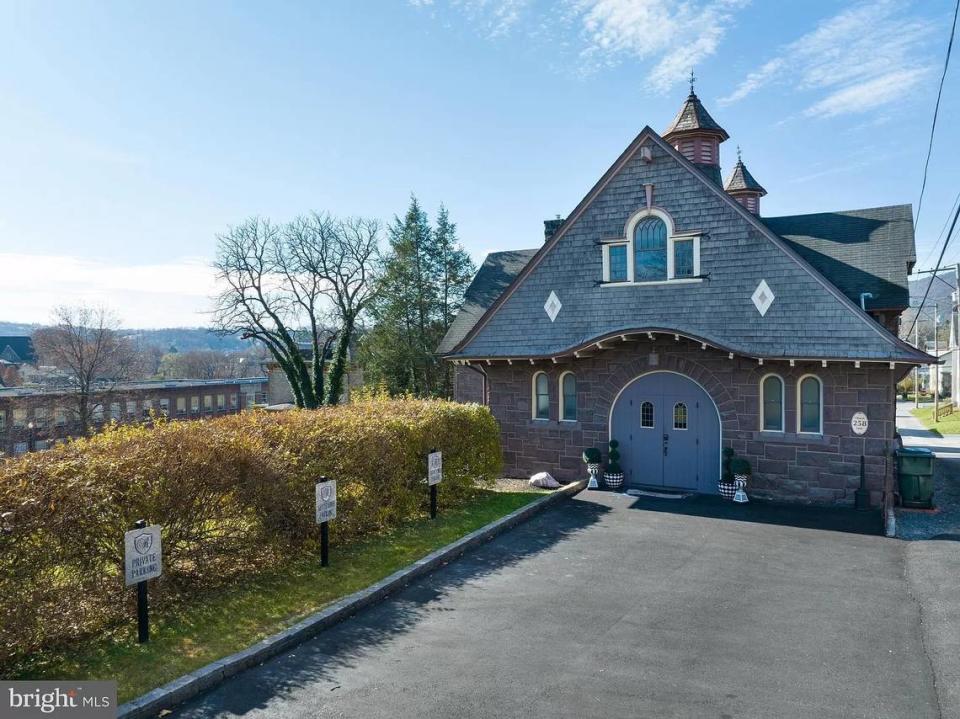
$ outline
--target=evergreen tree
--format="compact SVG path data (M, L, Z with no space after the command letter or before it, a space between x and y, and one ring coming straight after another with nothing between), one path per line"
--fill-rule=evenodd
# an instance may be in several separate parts
M360 356L369 381L385 383L392 393L410 392L419 396L450 396L452 387L450 368L443 367L435 352L436 347L453 320L474 270L470 258L457 241L455 224L450 221L447 210L441 206L435 228L431 228L426 214L415 197L411 197L411 202L403 218L396 217L389 228L389 251L385 260L378 295L371 308L374 326L364 340Z

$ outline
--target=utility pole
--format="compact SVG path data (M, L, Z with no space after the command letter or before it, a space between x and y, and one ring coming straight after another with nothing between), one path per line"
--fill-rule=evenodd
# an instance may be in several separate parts
M940 378L939 363L938 323L939 319L938 308L938 304L934 302L934 352L937 362L934 366L935 377L934 382L934 413L933 418L935 423L938 422L939 394L939 382Z
M915 366L914 375L915 408L919 408L919 394L920 390L919 385L919 366ZM914 323L915 335L915 347L919 349L919 322L920 318L918 306L917 315Z

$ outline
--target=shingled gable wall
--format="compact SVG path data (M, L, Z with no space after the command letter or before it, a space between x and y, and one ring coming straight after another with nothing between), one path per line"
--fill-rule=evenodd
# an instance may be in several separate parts
M851 504L859 483L860 455L866 456L866 474L874 505L879 506L884 489L892 486L893 466L890 453L895 431L895 371L878 364L857 368L851 363L806 363L768 362L761 366L755 360L737 357L730 360L727 354L686 340L660 336L656 340L625 343L599 352L596 356L559 364L497 363L483 368L489 378L489 405L500 426L506 476L525 477L544 469L563 481L582 478L586 473L580 455L584 448L593 446L606 451L611 404L622 387L635 378L651 371L666 370L684 374L702 385L717 405L721 418L722 443L750 461L755 471L749 492L756 497L807 503ZM806 373L816 374L824 384L824 436L796 435L796 382ZM786 433L759 432L759 384L762 377L771 372L779 374L785 382ZM577 422L559 421L558 384L560 373L570 370L576 373L578 416ZM545 371L550 379L550 421L531 419L531 379L536 371ZM857 410L866 412L871 422L866 436L858 437L851 430L850 419ZM657 365L648 363L651 350L657 353Z
M763 357L849 357L885 359L903 358L904 350L823 280L757 228L730 199L711 190L701 177L662 147L653 143L653 163L646 164L637 154L626 160L591 202L502 301L454 355L478 357L552 355L599 336L633 328L656 327L690 333L720 346ZM629 217L646 206L644 184L653 184L653 205L673 216L677 231L704 231L700 244L701 270L710 277L700 282L617 286L602 286L602 253L598 241L622 236ZM762 278L766 280L777 298L765 316L759 315L750 298ZM552 323L542 308L551 291L556 291L564 308Z

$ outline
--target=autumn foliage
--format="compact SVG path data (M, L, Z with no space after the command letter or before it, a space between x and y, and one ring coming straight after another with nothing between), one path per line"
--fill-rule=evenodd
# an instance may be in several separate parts
M122 582L123 534L137 518L163 525L163 577L151 583L151 605L162 609L240 580L244 574L277 567L293 554L314 551L320 539L314 520L314 484L322 474L338 481L338 517L331 525L331 540L336 543L371 535L425 514L426 453L433 447L443 450L442 506L465 503L478 483L490 482L501 468L497 425L486 408L440 401L401 399L278 413L255 412L204 421L122 427L57 448L0 463L0 669L36 650L68 642L132 621L134 592Z

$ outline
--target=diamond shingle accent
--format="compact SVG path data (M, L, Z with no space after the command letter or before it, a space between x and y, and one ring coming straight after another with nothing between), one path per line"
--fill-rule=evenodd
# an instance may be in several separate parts
M759 313L764 316L774 301L775 296L767 284L765 280L761 280L751 298Z
M562 305L558 297L554 291L551 291L545 304L544 303L544 308L551 322L555 321L558 314L562 307Z

